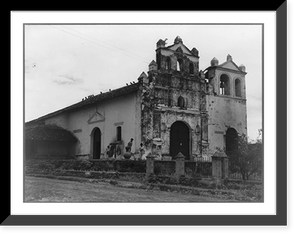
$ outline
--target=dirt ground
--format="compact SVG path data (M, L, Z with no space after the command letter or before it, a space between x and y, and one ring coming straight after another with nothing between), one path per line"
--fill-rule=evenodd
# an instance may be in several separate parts
M150 190L131 188L118 187L104 182L91 183L86 181L84 182L71 181L46 178L25 176L25 202L211 202L224 201L219 198L207 196L203 196L187 194L183 194L178 192L167 192L156 190Z

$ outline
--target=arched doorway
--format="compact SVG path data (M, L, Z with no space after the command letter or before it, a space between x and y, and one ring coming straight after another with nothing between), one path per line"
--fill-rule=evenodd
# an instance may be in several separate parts
M93 129L91 136L92 153L93 159L100 159L101 149L101 132L99 128L97 127Z
M226 150L227 152L231 152L232 150L236 150L238 147L238 135L237 131L233 128L228 128L226 132Z
M186 161L190 159L190 130L186 123L185 123L181 121L177 121L172 124L170 134L170 154L173 158L180 152L186 157Z

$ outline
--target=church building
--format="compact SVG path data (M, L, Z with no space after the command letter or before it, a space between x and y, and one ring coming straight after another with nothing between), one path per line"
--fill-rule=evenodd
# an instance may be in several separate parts
M146 154L150 152L156 153L161 160L172 160L180 151L188 160L197 161L211 161L211 156L218 150L229 150L235 147L236 138L238 134L247 134L245 66L238 66L233 62L233 58L229 55L224 63L220 64L217 58L212 59L209 67L203 70L199 70L199 51L195 48L189 49L180 37L176 37L172 45L166 47L166 42L160 39L156 45L156 59L150 63L147 74L143 72L136 81L120 88L88 97L79 102L29 122L25 123L25 150L27 158L50 157L60 157L65 158L72 157L80 159L98 159L107 157L107 152L111 152L110 157L121 158L129 141L133 139L131 148L132 158L138 158L140 145L144 145Z

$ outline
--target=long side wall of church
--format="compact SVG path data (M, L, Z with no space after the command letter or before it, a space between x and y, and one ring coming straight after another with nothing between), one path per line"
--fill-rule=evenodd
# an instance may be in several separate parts
M55 124L68 130L74 133L78 140L76 147L76 156L90 157L92 144L92 132L97 126L100 130L101 134L101 153L103 153L109 144L117 141L117 127L121 126L121 136L123 146L125 147L130 139L134 139L132 150L134 152L138 150L141 141L140 122L141 122L140 117L140 100L137 93L132 93L127 95L126 95L109 100L84 108L75 111L65 112L47 119L45 119L45 124Z

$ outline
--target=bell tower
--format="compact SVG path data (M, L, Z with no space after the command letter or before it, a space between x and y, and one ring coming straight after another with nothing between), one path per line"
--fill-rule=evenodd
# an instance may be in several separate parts
M216 150L221 149L225 151L227 150L228 145L233 145L229 142L231 138L233 131L236 136L243 134L247 135L247 120L246 97L246 85L245 83L246 69L244 65L237 66L231 55L227 55L225 63L220 64L218 59L214 57L211 61L211 65L204 71L208 86L207 85L208 93L206 97L207 106L206 106L209 117L208 124L208 134L210 155L212 155Z
M211 66L205 70L206 74L206 78L209 80L209 84L213 87L213 93L216 95L229 97L236 98L246 99L246 86L245 81L246 69L244 65L237 66L233 61L232 56L228 54L225 62L219 65L219 60L214 57L211 61Z

